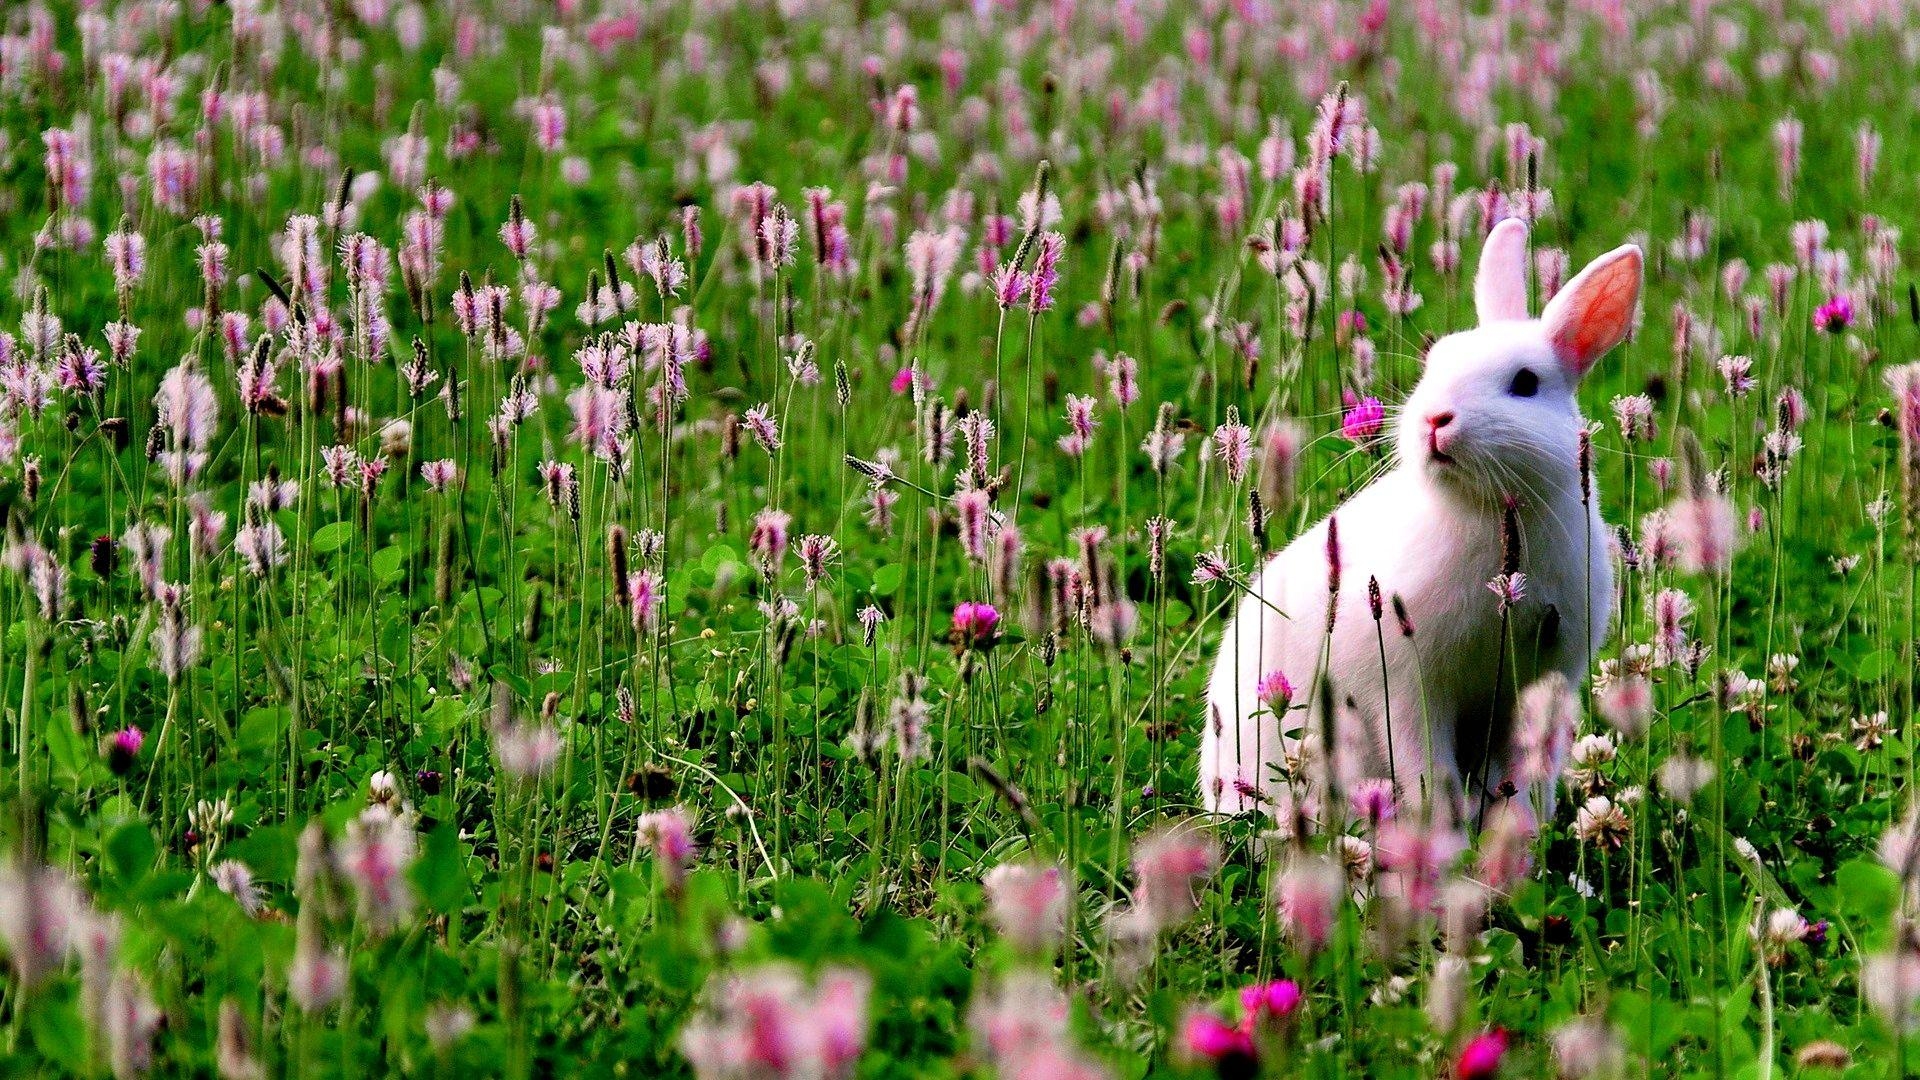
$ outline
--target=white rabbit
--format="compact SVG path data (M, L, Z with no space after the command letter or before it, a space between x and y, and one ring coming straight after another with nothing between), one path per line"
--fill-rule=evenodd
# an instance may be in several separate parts
M1463 802L1468 788L1497 793L1512 773L1511 724L1516 687L1556 670L1578 689L1609 629L1614 593L1609 537L1591 484L1582 485L1580 436L1587 426L1575 398L1580 379L1600 357L1628 336L1641 289L1642 253L1630 244L1596 258L1553 297L1538 320L1527 317L1527 227L1510 218L1494 227L1484 246L1474 291L1480 326L1437 340L1395 426L1395 465L1266 563L1227 629L1211 676L1200 756L1202 799L1209 811L1235 814L1258 806L1282 824L1321 819L1322 697L1333 702L1336 776L1347 793L1363 778L1392 779L1401 800L1449 814L1478 805ZM1501 603L1489 584L1502 571L1509 512L1525 591L1507 615L1507 657L1503 659ZM1260 681L1277 670L1296 688L1283 722L1257 700ZM1339 591L1329 632L1330 530L1337 520ZM1514 800L1529 823L1551 813L1553 780L1547 780L1541 806ZM1386 615L1376 624L1368 579L1377 579ZM1405 637L1393 608L1398 596L1414 633Z

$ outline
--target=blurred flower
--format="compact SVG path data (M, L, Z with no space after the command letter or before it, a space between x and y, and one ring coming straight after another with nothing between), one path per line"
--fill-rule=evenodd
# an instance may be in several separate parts
M1198 906L1196 890L1218 868L1219 848L1210 836L1192 826L1170 824L1157 829L1137 842L1132 862L1135 878L1134 909L1146 929L1156 934L1183 922Z
M692 835L693 823L691 814L680 806L650 812L640 817L637 824L637 844L652 853L668 893L679 894L696 851Z
M1555 1065L1562 1080L1610 1080L1623 1074L1625 1066L1625 1053L1613 1029L1603 1018L1596 1016L1582 1016L1563 1024L1552 1033L1551 1044Z
M1464 833L1442 821L1411 821L1403 817L1386 824L1375 844L1375 860L1381 870L1393 876L1390 884L1415 912L1426 912L1434 907L1442 877L1448 873L1467 846Z
M61 964L67 950L76 915L84 908L85 896L66 873L53 867L10 860L0 865L0 935L20 985L30 989Z
M249 868L243 863L229 858L216 863L209 868L209 874L220 891L231 897L244 913L250 916L258 916L264 908L264 900Z
M1477 866L1480 878L1488 888L1502 892L1508 891L1531 873L1534 841L1538 832L1530 806L1523 800L1504 800L1489 809L1486 822L1480 834Z
M310 1013L324 1010L337 1001L345 989L348 972L344 956L339 951L329 949L318 939L318 930L309 932L303 930L298 937L294 959L288 971L288 996L301 1010Z
M1866 957L1860 977L1861 991L1868 1007L1899 1036L1904 1038L1920 1028L1920 953L1911 942L1900 942L1892 950Z
M1301 1004L1303 996L1298 984L1290 980L1276 980L1267 982L1250 984L1242 988L1239 994L1243 1017L1242 1028L1250 1034L1256 1031L1289 1018Z
M1273 891L1275 913L1286 939L1302 952L1313 953L1325 948L1331 938L1345 894L1346 876L1331 860L1323 856L1302 856L1295 859L1276 879Z
M976 992L970 1006L968 1022L974 1034L975 1050L1005 1080L1107 1080L1111 1073L1087 1059L1073 1046L1069 1030L1069 1001L1053 984L1049 974L1025 965L1009 972Z
M1508 1046L1508 1037L1504 1029L1497 1028L1475 1036L1466 1043L1455 1062L1454 1074L1457 1080L1490 1080L1497 1075Z
M790 514L774 508L764 508L756 514L748 541L748 549L757 556L761 566L771 573L778 568L788 547L788 532L792 519Z
M1427 983L1424 1005L1428 1020L1434 1030L1444 1036L1449 1035L1460 1027L1467 1000L1468 988L1467 984L1468 964L1467 958L1455 952L1445 952L1436 959Z
M1180 1048L1191 1062L1210 1066L1217 1075L1224 1077L1249 1077L1256 1074L1256 1050L1250 1035L1209 1011L1193 1010L1188 1013L1181 1026Z
M1513 736L1515 749L1514 782L1523 790L1530 790L1536 785L1552 783L1557 778L1571 746L1580 718L1578 699L1563 674L1556 671L1545 674L1522 690L1518 704L1519 721Z
M1693 797L1713 779L1715 769L1710 761L1684 754L1675 754L1661 763L1657 775L1658 785L1663 794L1676 802L1684 804L1692 801Z
M1058 942L1069 898L1063 871L1058 865L1027 863L1003 863L988 871L983 880L991 917L1001 936L1022 953L1035 956L1049 954Z
M1623 738L1635 738L1645 733L1653 712L1653 691L1651 682L1642 675L1624 674L1609 680L1596 691L1596 710Z
M522 721L496 726L493 731L494 752L500 768L507 776L521 780L533 779L546 775L557 759L561 746L561 735L552 724Z
M1844 1071L1852 1064L1851 1052L1843 1045L1831 1040L1822 1039L1810 1042L1801 1047L1795 1057L1796 1065L1803 1071L1823 1070Z
M119 974L109 982L104 1003L104 1023L108 1062L116 1080L124 1080L144 1074L152 1064L153 1037L163 1019L163 1015L143 985L131 974Z
M1348 793L1349 804L1355 816L1370 825L1375 827L1394 816L1396 801L1392 781L1385 779L1368 779L1357 782Z
M415 897L407 872L416 854L416 839L412 826L384 805L373 805L347 824L335 854L339 871L353 887L358 899L358 913L363 924L376 934L394 929L410 914Z
M1737 512L1729 499L1714 492L1704 492L1677 501L1668 508L1678 566L1689 573L1718 573L1727 569L1738 546Z
M463 1005L443 1003L428 1007L424 1018L423 1025L431 1045L439 1052L444 1053L474 1028L476 1019L472 1011Z
M864 973L845 968L829 968L809 985L796 969L780 964L770 964L725 975L709 993L706 1007L682 1030L680 1045L700 1080L840 1080L849 1076L865 1048L868 1028L867 1010L871 981Z
M266 1073L256 1055L248 1023L233 998L223 998L220 1005L215 1045L216 1069L222 1080L263 1080Z

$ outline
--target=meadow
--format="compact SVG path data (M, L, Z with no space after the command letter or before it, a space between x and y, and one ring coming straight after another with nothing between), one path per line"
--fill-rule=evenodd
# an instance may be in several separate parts
M1920 543L1920 301L1904 231L1920 232L1920 9L1899 0L1672 2L789 0L21 0L0 10L0 647L0 1071L17 1076L689 1076L709 1080L972 1077L1903 1077L1920 1062L1920 819L1911 811ZM1482 239L1505 217L1527 221L1534 310L1602 251L1638 243L1646 280L1633 335L1585 377L1582 473L1612 526L1615 618L1591 676L1535 708L1558 811L1524 833L1443 820L1388 784L1308 821L1204 812L1198 757L1209 663L1251 574L1392 463L1399 411L1434 339L1469 326ZM1370 634L1420 634L1378 595Z

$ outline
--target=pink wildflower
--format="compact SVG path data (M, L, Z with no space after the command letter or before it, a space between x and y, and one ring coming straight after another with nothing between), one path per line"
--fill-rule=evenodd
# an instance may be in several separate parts
M1379 399L1370 396L1356 400L1349 394L1349 406L1342 419L1341 432L1343 438L1356 443L1363 442L1377 435L1384 426L1385 410Z
M991 869L983 879L991 917L1002 936L1019 951L1031 955L1048 954L1059 940L1068 897L1063 871L1057 865L1005 863Z
M962 645L982 645L991 643L997 631L1000 615L993 605L983 602L962 602L955 607L952 619L952 626L955 637Z
M695 852L691 815L684 808L675 807L651 812L641 817L637 825L637 842L652 853L668 892L676 894L682 889Z
M1454 1072L1456 1080L1490 1080L1498 1074L1509 1040L1505 1031L1499 1027L1475 1036L1465 1045L1456 1061Z

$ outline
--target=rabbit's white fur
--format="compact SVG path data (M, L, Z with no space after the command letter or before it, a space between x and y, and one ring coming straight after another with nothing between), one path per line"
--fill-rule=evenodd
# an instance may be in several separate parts
M1335 763L1343 791L1365 778L1394 779L1401 799L1450 811L1471 810L1467 790L1496 791L1511 772L1511 720L1515 689L1552 670L1579 687L1610 624L1614 593L1608 535L1595 491L1582 498L1578 437L1586 425L1575 398L1580 377L1631 328L1640 285L1640 251L1627 245L1597 259L1553 298L1538 321L1526 318L1525 227L1510 219L1495 227L1483 253L1475 294L1482 325L1437 341L1394 429L1396 464L1336 510L1339 568L1336 617L1329 635L1329 519L1318 522L1265 565L1225 633L1210 680L1199 767L1203 801L1215 813L1262 809L1284 824L1321 818L1322 698L1334 703ZM1503 671L1501 613L1488 582L1502 571L1504 501L1514 495L1526 594L1508 616L1509 655ZM1296 689L1283 723L1255 700L1258 682L1278 670ZM1377 579L1386 613L1376 624L1369 597L1369 578ZM1513 393L1522 367L1539 378L1536 394ZM1547 783L1542 807L1519 803L1526 816L1551 812L1553 784ZM1399 596L1415 633L1404 637L1392 608ZM1449 413L1453 417L1435 429L1429 419Z

